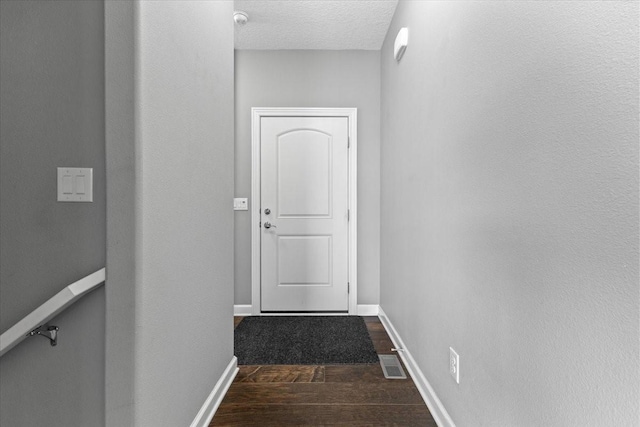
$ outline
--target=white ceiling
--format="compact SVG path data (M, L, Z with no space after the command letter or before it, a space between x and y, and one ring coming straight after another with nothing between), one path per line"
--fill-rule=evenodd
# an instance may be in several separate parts
M235 25L235 49L263 49L267 50L288 49L310 49L343 50L351 49L376 50L380 49L399 0L235 0L235 10L244 11L249 15L249 21L244 25Z

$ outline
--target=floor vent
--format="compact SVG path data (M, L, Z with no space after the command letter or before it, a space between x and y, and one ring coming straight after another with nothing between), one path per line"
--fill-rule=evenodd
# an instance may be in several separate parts
M395 355L379 355L380 362L385 378L390 379L405 379L407 378L405 373L397 356Z

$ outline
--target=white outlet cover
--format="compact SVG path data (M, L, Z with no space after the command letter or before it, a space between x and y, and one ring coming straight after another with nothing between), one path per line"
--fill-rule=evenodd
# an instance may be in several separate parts
M457 384L459 384L460 366L459 357L455 350L454 349L450 347L449 368L451 376L453 377Z

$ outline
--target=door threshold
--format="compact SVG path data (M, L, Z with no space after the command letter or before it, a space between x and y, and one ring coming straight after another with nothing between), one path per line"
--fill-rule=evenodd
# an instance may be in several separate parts
M286 312L274 311L262 311L257 315L272 316L340 316L349 315L348 309L344 311L290 311Z

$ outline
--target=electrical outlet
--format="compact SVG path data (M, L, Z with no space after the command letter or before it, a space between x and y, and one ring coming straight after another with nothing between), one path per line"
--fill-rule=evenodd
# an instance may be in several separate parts
M459 384L459 372L460 368L459 363L459 356L455 351L454 349L450 347L449 368L451 376L453 377L457 384Z

